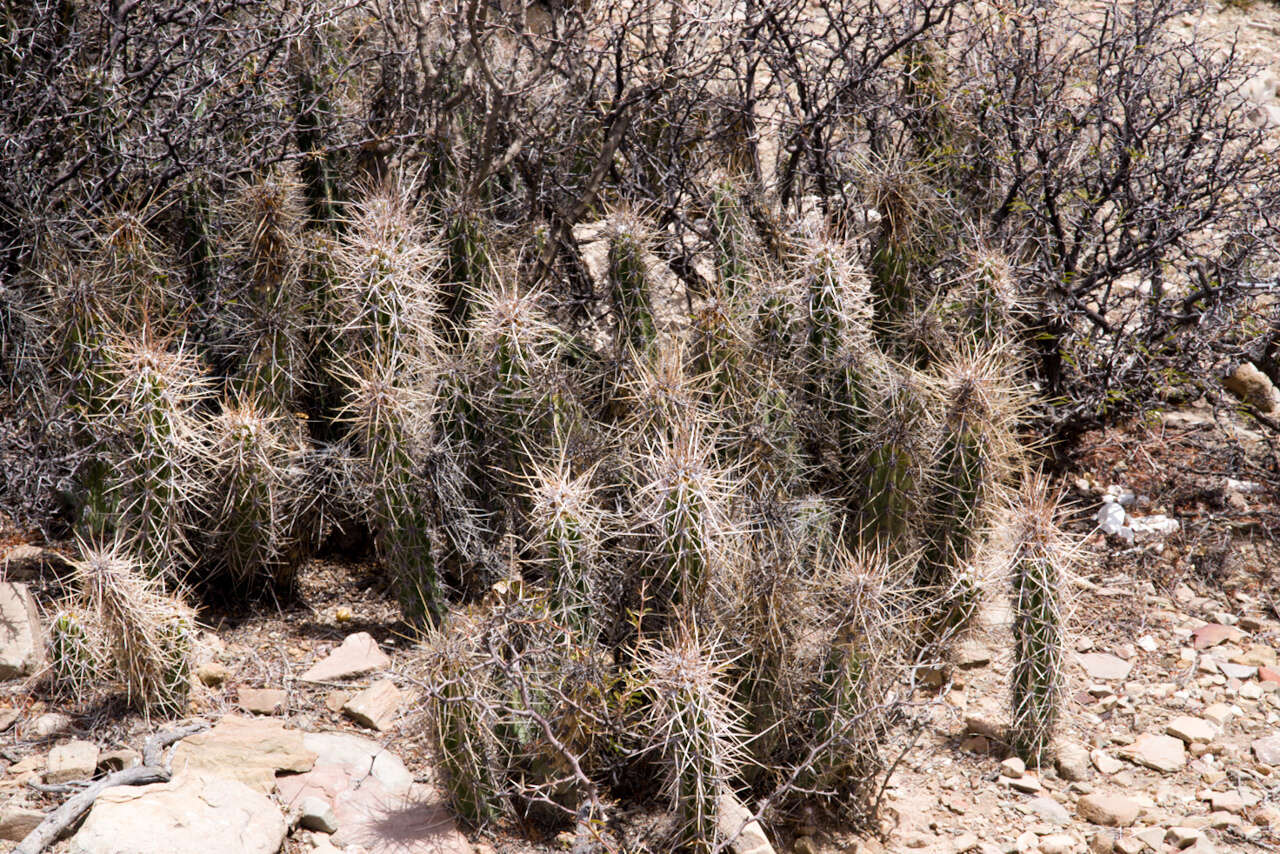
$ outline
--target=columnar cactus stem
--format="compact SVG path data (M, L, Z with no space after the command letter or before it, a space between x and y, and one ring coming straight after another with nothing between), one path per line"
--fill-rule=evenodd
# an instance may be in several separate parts
M1010 568L1013 591L1014 666L1011 675L1012 713L1011 744L1015 752L1031 765L1038 765L1048 756L1060 710L1065 684L1065 638L1064 599L1067 589L1066 572L1075 552L1057 522L1058 498L1052 494L1046 478L1035 476L1027 483L1018 516Z

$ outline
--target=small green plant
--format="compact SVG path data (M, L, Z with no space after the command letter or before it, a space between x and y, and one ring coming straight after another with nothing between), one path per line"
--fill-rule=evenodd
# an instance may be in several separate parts
M209 388L195 355L144 335L140 338L119 338L109 344L102 371L103 402L100 414L95 420L95 430L103 437L104 455L109 467L102 496L91 497L87 505L110 508L103 520L85 516L82 529L86 535L101 536L112 530L118 533L150 574L181 580L190 569L193 512L207 491L201 461L206 441L196 408L208 397Z
M285 416L270 414L252 399L225 402L223 411L211 421L209 429L212 462L210 528L214 554L235 587L251 588L266 582L286 589L292 584L299 550L292 540L302 503L303 447L297 428Z
M49 623L49 655L52 684L56 693L71 698L84 698L103 677L104 667L103 653L106 647L104 639L99 636L98 628L83 609L69 602L67 607L55 613Z
M104 549L81 546L81 559L76 565L74 579L78 592L75 602L85 624L93 627L81 636L100 640L106 647L97 653L106 664L103 669L110 681L123 689L130 705L146 714L174 715L183 712L190 685L195 627L194 613L178 597L166 593L158 579L148 576L141 565L120 545Z
M380 561L391 575L406 619L414 625L439 624L443 613L443 591L433 548L429 501L417 461L423 457L435 423L433 400L421 389L405 383L392 371L377 363L353 366L356 373L349 378L351 390L343 417L349 425L349 441L363 452L363 482L360 486L369 497L367 511Z
M244 328L237 336L241 346L243 393L253 395L278 412L289 412L300 397L304 378L305 347L307 337L301 227L305 217L302 185L281 171L243 186L235 199L229 216L236 225L229 253L245 276L240 301L245 309Z
M649 451L642 465L648 479L640 493L654 526L652 559L656 562L659 582L672 592L673 601L687 608L697 608L702 601L709 582L726 557L731 478L717 467L713 450L706 442L702 427L695 422L678 428L669 439L659 440Z
M598 556L605 513L595 504L590 482L595 473L589 470L575 478L570 476L567 459L561 456L550 466L538 467L531 482L532 502L531 522L537 551L546 564L547 584L553 613L570 631L570 635L579 643L595 642L600 628L600 618L597 612L600 586Z
M430 694L428 714L445 787L454 810L470 827L485 828L508 812L503 751L494 734L497 725L495 689L487 666L477 646L480 640L480 626L460 614L451 619L447 632L437 632L431 636L429 664L437 690Z
M630 357L640 361L647 361L656 343L657 333L651 298L651 287L645 255L647 238L639 219L629 216L619 215L613 224L609 239L608 276L618 320L618 340L621 357Z
M1049 755L1065 688L1065 601L1068 568L1074 556L1074 548L1057 522L1060 500L1043 474L1028 478L1018 507L1010 563L1013 597L1014 665L1011 675L1012 705L1011 745L1016 754L1033 766L1041 764Z
M725 677L726 663L717 645L699 636L695 629L679 625L668 642L646 648L635 690L644 697L646 712L645 731L649 745L663 769L663 792L681 819L678 843L687 850L710 851L721 838L719 822L722 793L729 791L735 770L743 762L745 737L740 728L741 715L732 700L733 692Z
M1015 470L1019 447L1011 428L1018 407L1016 391L1010 387L1002 351L993 350L983 354L958 356L944 368L942 395L945 408L929 485L928 514L930 530L915 574L920 591L938 602L933 632L945 637L968 625L977 610L980 591L973 570L974 559L987 534L991 512L1000 491Z

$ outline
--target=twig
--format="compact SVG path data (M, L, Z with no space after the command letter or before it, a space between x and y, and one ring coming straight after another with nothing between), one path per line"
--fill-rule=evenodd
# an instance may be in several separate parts
M42 822L24 838L12 854L40 854L89 810L100 793L114 786L137 785L166 781L171 777L168 769L145 766L138 766L113 773L93 783L86 790L64 802L61 806L46 816Z
M144 765L115 772L93 782L82 792L72 797L51 813L14 848L13 854L40 854L83 816L92 806L98 796L106 789L117 786L129 786L169 781L171 771L161 763L163 749L173 743L209 727L208 723L200 722L184 727L154 734L145 741L143 751Z
M143 751L143 766L160 766L162 752L164 748L191 735L204 731L211 726L208 722L200 721L181 728L155 733L144 742Z

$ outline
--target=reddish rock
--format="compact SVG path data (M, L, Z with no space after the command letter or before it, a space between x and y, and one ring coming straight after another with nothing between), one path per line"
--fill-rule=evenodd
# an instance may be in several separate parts
M1258 668L1257 676L1260 681L1280 684L1280 669L1263 666Z
M1232 627L1215 623L1209 623L1193 631L1194 647L1198 650L1204 650L1230 640L1234 640L1242 635L1240 631Z
M377 643L368 633L360 632L347 637L340 646L300 676L303 681L316 682L327 682L361 675L381 669L390 664L390 658L380 650Z

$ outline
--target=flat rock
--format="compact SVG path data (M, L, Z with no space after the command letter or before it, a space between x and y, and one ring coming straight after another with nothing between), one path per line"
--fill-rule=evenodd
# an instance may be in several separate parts
M319 682L328 682L365 674L384 668L390 664L390 659L378 646L372 636L365 632L359 632L348 636L340 646L301 675L302 681Z
M1264 666L1258 667L1258 678L1260 682L1280 684L1280 669Z
M274 715L283 713L287 705L288 695L284 690L267 688L242 688L238 691L237 700L240 708L250 713L264 715Z
M1226 792L1205 792L1203 799L1209 802L1212 811L1220 811L1237 815L1241 814L1246 806L1245 800L1236 790Z
M355 692L339 690L329 691L325 696L324 703L327 709L335 714L340 713L342 708Z
M1196 742L1210 743L1218 736L1218 728L1210 721L1190 716L1179 716L1166 725L1165 732L1189 744Z
M99 795L86 821L70 842L70 854L205 854L209 852L235 852L239 854L274 854L282 847L287 828L284 817L278 807L264 794L232 779L186 774L169 782L136 787L111 787Z
M1221 727L1223 727L1239 713L1239 709L1224 703L1214 703L1205 708L1203 712L1204 717Z
M44 778L46 783L53 784L63 783L75 780L88 780L92 778L97 768L100 750L96 744L85 741L71 741L54 747L49 753Z
M175 776L185 773L202 773L239 781L264 794L271 792L275 785L275 776L278 771L303 772L313 767L317 755L303 745L303 733L285 728L282 722L266 718L249 718L228 714L210 730L185 738L173 749L172 768Z
M1045 821L1057 825L1064 826L1070 824L1070 815L1065 806L1050 797L1036 797L1025 805L1030 811Z
M1081 797L1077 803L1077 814L1084 820L1100 826L1115 827L1129 827L1136 821L1141 808L1138 803L1123 796L1094 793Z
M1070 854L1078 848L1078 842L1074 837L1068 834L1050 834L1040 838L1038 847L1041 854Z
M1000 773L1004 776L1014 778L1023 776L1026 772L1026 766L1023 760L1015 756L1002 760L1000 767Z
M1238 664L1259 667L1274 667L1277 663L1277 653L1272 647L1261 644L1254 644L1238 655L1232 657L1232 661Z
M45 644L36 603L26 584L11 582L0 582L0 681L28 676L40 669L45 659Z
M317 756L314 767L305 773L280 777L278 783L280 798L291 809L298 809L307 798L319 798L332 806L338 829L332 840L337 846L360 846L369 854L470 854L472 849L453 823L438 793L433 788L416 784L400 759L370 739L342 733L306 733L303 744Z
M39 811L17 806L6 805L0 808L0 840L21 841L44 820L45 814Z
M393 725L397 717L404 695L391 679L384 679L378 681L349 699L342 707L342 712L362 725L384 732Z
M1168 829L1164 840L1178 849L1186 848L1192 845L1199 839L1203 837L1203 832L1196 828L1179 826L1175 826Z
M966 715L965 720L965 732L985 737L993 741L1004 741L1006 737L1006 730L1005 726L992 718L978 715Z
M1244 680L1253 678L1257 672L1257 667L1253 666L1237 664L1229 662L1218 662L1218 668L1223 674L1229 678Z
M1250 745L1255 757L1259 763L1270 766L1280 765L1280 734L1254 740Z
M1106 681L1112 681L1126 679L1132 669L1131 663L1111 654L1103 653L1086 653L1076 656L1080 666L1091 679Z
M1142 735L1131 745L1121 750L1119 756L1142 766L1163 773L1170 773L1184 767L1186 763L1186 753L1184 744L1180 739L1166 735L1147 734Z
M1117 773L1123 769L1124 765L1114 757L1100 749L1096 749L1090 752L1090 759L1094 767L1100 772L1107 775L1111 775Z
M1196 650L1204 650L1230 640L1234 640L1243 636L1242 632L1235 628L1218 623L1209 623L1192 631L1193 644Z
M326 766L335 767L359 780L371 775L392 793L406 793L413 782L413 776L398 757L371 739L344 733L306 733L303 737L304 746L316 755L316 767ZM284 793L284 783L295 778L281 778L281 792Z
M20 711L15 708L0 708L0 732L7 731L17 720L21 715Z

